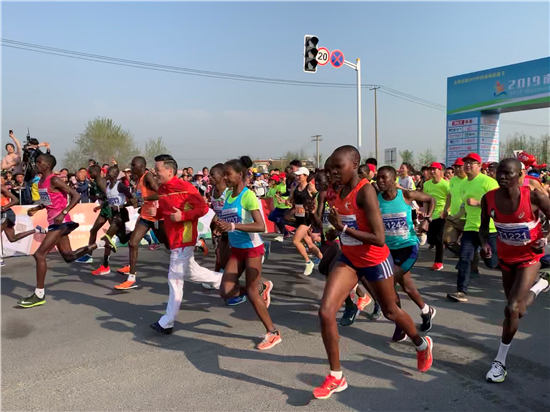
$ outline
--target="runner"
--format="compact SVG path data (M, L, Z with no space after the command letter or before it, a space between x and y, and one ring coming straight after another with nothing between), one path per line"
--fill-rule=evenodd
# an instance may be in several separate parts
M126 228L125 224L129 221L129 214L126 208L126 200L134 198L129 189L129 188L117 179L120 172L118 166L116 165L109 167L106 178L107 182L106 193L107 197L105 202L101 205L93 209L96 211L108 207L110 210L110 216L108 219L110 226L105 236L111 244L116 245L116 241L113 238L116 234L121 244L127 244L130 235L126 233ZM110 274L109 258L111 252L111 248L107 246L104 250L103 264L97 269L92 271L92 275L105 275ZM115 254L118 248L113 247Z
M169 334L173 332L174 322L178 314L183 296L184 280L199 283L208 283L218 290L222 278L220 274L199 266L194 259L194 250L198 232L198 219L208 213L208 206L198 191L192 184L177 177L177 162L169 155L160 155L155 158L155 168L161 184L158 188L159 206L156 212L156 218L163 218L165 222L166 233L171 251L168 278L170 293L165 315L157 322L150 325L151 328L160 333Z
M464 168L464 163L462 159L458 158L453 165L455 176L452 177L449 183L449 191L447 197L445 206L441 215L445 222L443 237L444 246L456 255L460 255L460 246L458 241L464 230L465 220L466 220L464 206L461 194L462 187L467 178Z
M52 171L56 165L56 158L49 154L42 154L37 157L36 166L42 176L38 185L41 202L38 206L28 209L27 214L31 217L42 209L46 209L49 226L48 231L34 255L36 263L36 272L37 282L35 292L27 298L21 300L17 303L20 307L27 308L46 304L44 286L47 269L46 256L56 245L60 254L67 263L72 262L83 255L87 254L99 247L106 247L106 242L102 239L94 244L83 247L75 251L72 250L68 235L80 225L70 220L69 212L78 204L80 197L76 191L54 175ZM71 198L70 203L66 202L68 194Z
M223 164L219 163L214 166L210 169L210 180L213 185L212 197L211 202L211 207L214 211L216 215L212 220L211 225L212 239L216 247L216 255L215 272L223 272L230 256L230 247L227 233L220 233L217 229L216 223L220 217L224 204L229 192L223 173Z
M340 392L346 389L348 384L341 370L339 355L339 336L337 326L334 320L338 310L357 282L358 278L365 277L372 288L381 306L386 318L400 326L411 339L417 350L417 368L424 373L431 367L433 361L432 354L433 343L430 337L423 338L419 335L413 322L409 315L397 306L395 289L392 270L393 262L388 248L385 244L384 226L374 188L364 179L360 181L357 171L360 160L360 155L357 149L352 146L342 146L332 154L331 161L333 182L343 184L331 210L330 222L340 234L342 253L340 260L328 278L319 312L323 339L330 363L330 372L322 385L313 392L315 398L327 399L335 392Z
M443 169L441 164L437 162L433 162L428 169L432 179L424 183L423 192L436 200L436 206L433 212L433 220L430 219L428 234L428 243L435 247L436 251L434 259L434 263L431 270L438 271L444 269L443 260L443 255L444 251L443 242L443 235L445 224L445 220L442 215L449 191L449 182L443 179L442 172Z
M480 233L483 245L482 252L485 256L498 253L502 280L507 302L501 340L497 355L486 377L487 382L503 382L507 374L505 363L507 354L512 340L518 329L519 319L524 316L527 306L531 305L542 290L548 287L548 282L545 278L537 280L541 257L543 256L546 243L539 218L539 211L550 217L550 200L547 196L520 184L521 164L517 159L506 159L501 161L497 169L496 178L500 187L487 193L481 200L481 220ZM497 248L495 251L487 241L492 217L498 233Z
M399 283L403 290L420 309L422 321L421 331L426 332L432 329L432 321L436 314L436 310L426 304L420 295L410 275L410 271L416 262L419 252L418 241L412 218L412 202L416 201L424 203L426 209L423 225L426 230L436 205L434 198L424 193L415 191L409 191L398 189L395 181L396 171L392 166L383 166L378 170L377 182L381 192L378 197L385 229L385 241L391 253L394 263L393 273L395 283ZM400 328L396 326L392 340L396 342L406 340L406 335ZM401 307L398 293L397 295L397 305Z
M224 273L220 291L220 296L226 300L238 298L245 301L247 296L261 321L266 329L266 333L262 341L255 346L260 350L267 350L281 342L281 334L274 326L268 311L271 301L270 294L274 284L270 281L262 282L262 257L264 253L264 244L259 234L265 231L265 223L259 209L258 200L254 193L245 187L245 180L248 168L252 165L251 158L244 156L239 159L230 160L224 164L224 177L231 192L225 202L220 219L217 224L219 230L228 234L231 247L231 256ZM239 279L244 272L247 284L244 288L240 286Z
M286 228L285 215L291 207L286 202L289 197L282 197L286 190L286 183L282 181L280 175L273 175L271 178L273 183L271 188L269 190L267 196L272 199L273 205L273 209L267 218L274 223L279 231L279 235L275 237L274 241L283 242L285 237L288 235Z

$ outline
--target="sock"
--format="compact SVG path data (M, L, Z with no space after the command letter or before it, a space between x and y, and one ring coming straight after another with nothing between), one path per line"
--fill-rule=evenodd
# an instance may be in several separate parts
M422 351L426 349L427 349L428 345L427 347L427 342L423 337L422 339L423 343L419 346L416 346L416 350L418 351Z
M134 274L129 274L127 280L128 281L136 281L136 275Z
M306 260L306 265L310 264L311 262L309 259L307 262Z
M45 293L45 289L43 288L41 289L37 288L35 289L35 293L40 299L44 298Z
M429 309L430 309L429 305L425 304L423 308L421 308L421 313L425 315L429 313Z
M539 279L535 285L529 290L532 291L534 294L535 292L535 296L538 296L539 293L549 285L548 281L545 279Z
M107 243L103 240L100 240L96 242L97 248L104 248L106 244Z
M343 372L341 371L330 371L330 375L334 377L339 380L342 379L343 375Z
M502 341L501 341L497 355L495 359L495 361L499 361L504 367L505 365L506 358L509 348L510 348L510 344L507 345L502 343Z
M103 262L103 266L106 268L110 267L109 266L109 262L110 256L104 256Z

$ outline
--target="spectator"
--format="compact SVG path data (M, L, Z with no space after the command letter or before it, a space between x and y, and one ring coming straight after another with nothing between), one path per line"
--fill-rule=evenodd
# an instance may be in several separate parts
M254 180L252 184L252 187L255 193L258 198L262 198L265 197L268 189L268 184L265 180L264 181L261 173L256 173L254 176Z
M93 159L89 159L88 161L88 165L89 167L97 164L97 162Z
M15 145L11 143L7 143L5 147L7 152L6 156L2 159L1 164L1 169L4 170L12 171L15 173L22 173L22 163L21 165L22 157L22 149L19 141L14 135L11 130L9 136L14 141Z
M127 168L123 170L124 175L121 179L122 183L126 186L132 189L133 189L132 180L132 172L130 168Z
M81 168L77 173L75 177L76 177L76 181L75 190L80 194L81 198L81 203L90 203L89 192L89 183L87 170L85 168Z

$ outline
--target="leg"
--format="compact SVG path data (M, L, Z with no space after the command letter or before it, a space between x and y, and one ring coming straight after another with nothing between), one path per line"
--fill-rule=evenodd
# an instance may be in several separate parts
M310 250L317 258L322 259L323 256L320 251L314 243L310 235L307 234L307 231L305 237L304 235L304 240Z
M164 222L165 221L162 220L158 221L158 228L153 228L153 232L157 238L159 242L160 243L164 244L166 249L170 250L169 242L165 232L164 226Z
M5 223L3 224L2 225L2 232L6 234L7 239L12 243L16 242L28 236L35 234L36 232L34 229L16 234L15 235L14 226L10 227Z
M104 225L107 221L107 218L100 215L98 215L91 230L90 231L89 243L90 245L95 243L97 239L97 235L99 231Z
M303 225L301 225L296 228L296 230L295 234L293 238L293 243L296 248L302 257L305 259L306 263L310 262L308 255L304 246L301 241L307 236L307 232L309 228L310 227Z
M435 229L436 231L435 235L436 245L435 243L436 249L435 259L434 263L443 263L443 255L444 251L443 240L443 232L445 224L445 220L440 218L431 223L436 223Z
M135 228L131 235L130 240L128 244L129 248L129 252L130 274L135 276L136 272L136 267L138 255L138 249L140 243L150 228L138 221L135 226Z
M222 279L222 274L217 272L212 271L199 265L194 259L194 246L183 248L182 261L183 263L184 279L196 283L206 283L211 285L215 288L219 290Z
M497 239L497 233L490 233L488 238L488 242L493 252L490 258L483 259L486 266L490 269L495 269L498 267L498 263L497 244L496 245Z
M466 294L468 289L470 278L471 263L478 245L475 238L479 238L479 233L471 231L467 231L463 233L461 244L460 258L457 264L458 273L457 282L457 291Z
M260 285L262 265L261 262L262 258L260 257L246 258L246 267L245 271L246 277L246 290L248 298L261 321L266 329L267 332L272 332L276 331L263 298L260 294Z
M162 316L158 323L162 328L167 329L172 328L180 308L183 296L184 282L183 253L183 249L179 248L171 251L169 273L168 271L169 298L166 309L165 315Z
M46 256L60 241L63 236L62 230L58 230L54 231L51 231L47 233L40 246L34 254L36 265L37 289L44 289L45 278L47 270Z
M216 258L215 271L218 272L226 267L230 257L231 253L229 242L227 236L221 236L218 240L218 244L216 250Z
M333 242L324 253L320 263L319 262L318 268L320 273L327 277L329 276L329 274L335 266L338 259L340 255L340 246L338 242Z
M61 231L62 235L57 244L58 250L66 263L70 263L83 256L90 253L97 248L96 244L85 246L73 251L70 242L67 231L64 227L56 233Z
M421 310L425 305L425 304L416 287L410 275L410 271L404 273L401 267L394 266L394 271L395 283L399 283L403 290L414 302Z
M238 261L235 257L231 257L228 262L225 269L220 287L220 295L222 299L226 300L240 296L246 294L246 289L240 286L239 280L240 276L245 270L245 266L244 261Z

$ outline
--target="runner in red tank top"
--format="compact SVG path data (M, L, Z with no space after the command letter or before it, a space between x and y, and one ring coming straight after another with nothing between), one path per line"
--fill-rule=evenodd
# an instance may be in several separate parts
M411 338L417 349L418 369L423 372L428 370L432 363L432 341L430 337L423 338L419 335L413 322L409 315L398 307L393 277L393 262L388 248L385 244L385 230L375 190L372 186L361 180L358 174L360 155L354 146L341 146L331 156L332 182L342 184L329 216L330 222L340 234L342 253L340 260L328 277L319 313L321 323L323 340L329 358L330 372L321 386L314 390L314 398L327 399L335 392L341 392L347 388L347 382L341 370L339 355L339 337L337 325L335 321L336 314L359 279L364 277L374 292L386 318L396 323Z
M490 382L503 382L506 376L505 362L509 347L518 328L519 320L525 313L526 309L541 291L548 287L548 281L542 278L537 280L540 263L540 259L544 254L546 240L543 236L539 215L539 211L550 217L550 199L544 194L537 191L531 191L528 186L523 186L519 178L521 174L521 163L514 158L504 160L498 165L496 178L500 188L487 193L481 200L481 219L480 234L483 246L481 255L489 256L493 253L498 253L504 289L507 300L501 341L498 353L486 377ZM493 219L498 233L497 250L493 252L487 242L491 217Z

